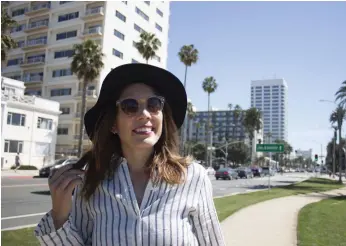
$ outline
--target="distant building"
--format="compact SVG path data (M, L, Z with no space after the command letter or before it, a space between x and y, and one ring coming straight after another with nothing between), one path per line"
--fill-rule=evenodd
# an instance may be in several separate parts
M259 132L255 131L253 140L251 142L246 131L244 125L243 127L242 120L245 113L241 112L238 118L234 118L234 110L218 110L216 111L210 111L211 116L210 117L211 123L213 127L212 135L213 143L223 143L226 139L228 142L237 141L242 141L250 147L251 147L253 159L257 157L262 156L262 153L256 153L256 143L259 143L259 139L263 144L263 129L260 129ZM208 121L208 111L197 111L194 119L189 122L188 132L188 136L187 141L193 141L203 143L207 140L206 124Z
M1 157L1 168L7 169L15 164L15 157L18 152L22 165L32 165L40 168L44 164L54 160L57 132L58 118L61 112L59 110L60 104L57 102L33 96L24 95L25 86L23 82L3 77L1 80L2 85L1 98L1 140L2 144Z
M257 80L251 81L251 106L261 110L262 114L264 131L264 136L270 132L272 136L270 140L272 144L277 139L288 141L288 126L287 109L288 97L287 99L288 87L286 81L283 79L268 79L264 80Z
M306 159L312 158L312 149L306 150L302 150L298 149L296 153L296 157L302 156L305 160Z

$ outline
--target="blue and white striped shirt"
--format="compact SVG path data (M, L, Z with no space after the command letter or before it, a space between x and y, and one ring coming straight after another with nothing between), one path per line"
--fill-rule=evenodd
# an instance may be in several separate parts
M168 185L165 181L155 187L149 180L140 208L137 202L131 181L127 162L123 161L112 179L105 179L98 187L89 201L82 200L79 195L80 186L76 188L71 212L69 218L60 229L55 230L50 211L42 218L35 230L35 235L42 245L94 245L98 246L105 245L141 245L145 246L184 245L225 245L213 200L211 182L204 168L196 163L192 163L187 169L187 179L183 184L175 185Z

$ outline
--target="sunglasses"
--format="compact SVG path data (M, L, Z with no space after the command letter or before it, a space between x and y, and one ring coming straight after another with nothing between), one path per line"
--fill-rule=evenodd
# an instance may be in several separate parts
M152 96L152 97L145 99L136 99L128 98L116 101L116 106L120 106L121 110L126 114L130 116L137 115L140 109L140 104L145 104L145 107L149 113L154 114L156 114L163 109L165 100L164 97L158 96Z

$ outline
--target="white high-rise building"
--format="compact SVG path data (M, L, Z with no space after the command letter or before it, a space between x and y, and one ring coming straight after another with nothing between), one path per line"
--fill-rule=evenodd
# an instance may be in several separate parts
M102 81L111 70L120 65L128 63L145 62L134 46L134 42L139 41L139 36L142 31L155 33L160 42L159 49L155 57L149 63L156 66L166 68L167 60L168 36L170 9L169 2L157 1L153 2L147 1L74 1L12 2L4 4L8 13L19 25L11 30L11 35L18 44L18 48L10 51L6 62L6 66L2 68L2 75L13 79L25 81L26 95L36 95L60 102L62 114L59 119L58 134L56 152L63 154L70 154L76 151L78 142L80 110L81 106L81 84L71 72L70 67L73 45L88 39L94 40L102 46L102 50L105 55L104 61L104 68L99 77L88 86L87 108L92 107L96 102ZM85 147L87 148L89 144L87 136L85 136Z
M273 142L277 139L283 140L287 141L288 137L287 105L287 97L288 87L286 81L283 79L268 79L264 80L257 80L251 81L251 106L261 110L262 114L264 130L264 141L268 143L269 142ZM270 132L272 136L271 138L265 137Z

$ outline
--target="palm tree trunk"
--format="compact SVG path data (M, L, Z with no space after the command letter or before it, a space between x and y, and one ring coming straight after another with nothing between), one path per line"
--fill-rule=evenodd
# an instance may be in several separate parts
M186 82L187 74L187 70L188 66L185 66L185 71L184 82L184 86L186 90Z
M207 137L205 142L206 148L206 153L205 160L207 166L208 163L209 152L208 149L208 142L210 139L210 135L211 131L210 126L211 125L210 122L210 93L208 93L208 117L207 130L207 134L206 138ZM211 162L210 164L209 162L209 166L212 166Z
M197 144L198 139L199 127L196 127L196 135L195 140Z
M342 126L340 124L339 129L339 158L338 162L339 168L339 182L342 183L342 156L343 148L341 140L341 131Z
M84 81L83 83L82 100L81 110L80 121L79 137L78 148L78 157L81 157L83 149L82 150L84 135L84 117L86 109L86 105L87 87L87 81Z
M337 135L337 131L335 128L334 132L333 147L333 152L332 154L333 158L332 169L333 179L335 175L335 169L336 157L335 153L336 149L336 143Z

